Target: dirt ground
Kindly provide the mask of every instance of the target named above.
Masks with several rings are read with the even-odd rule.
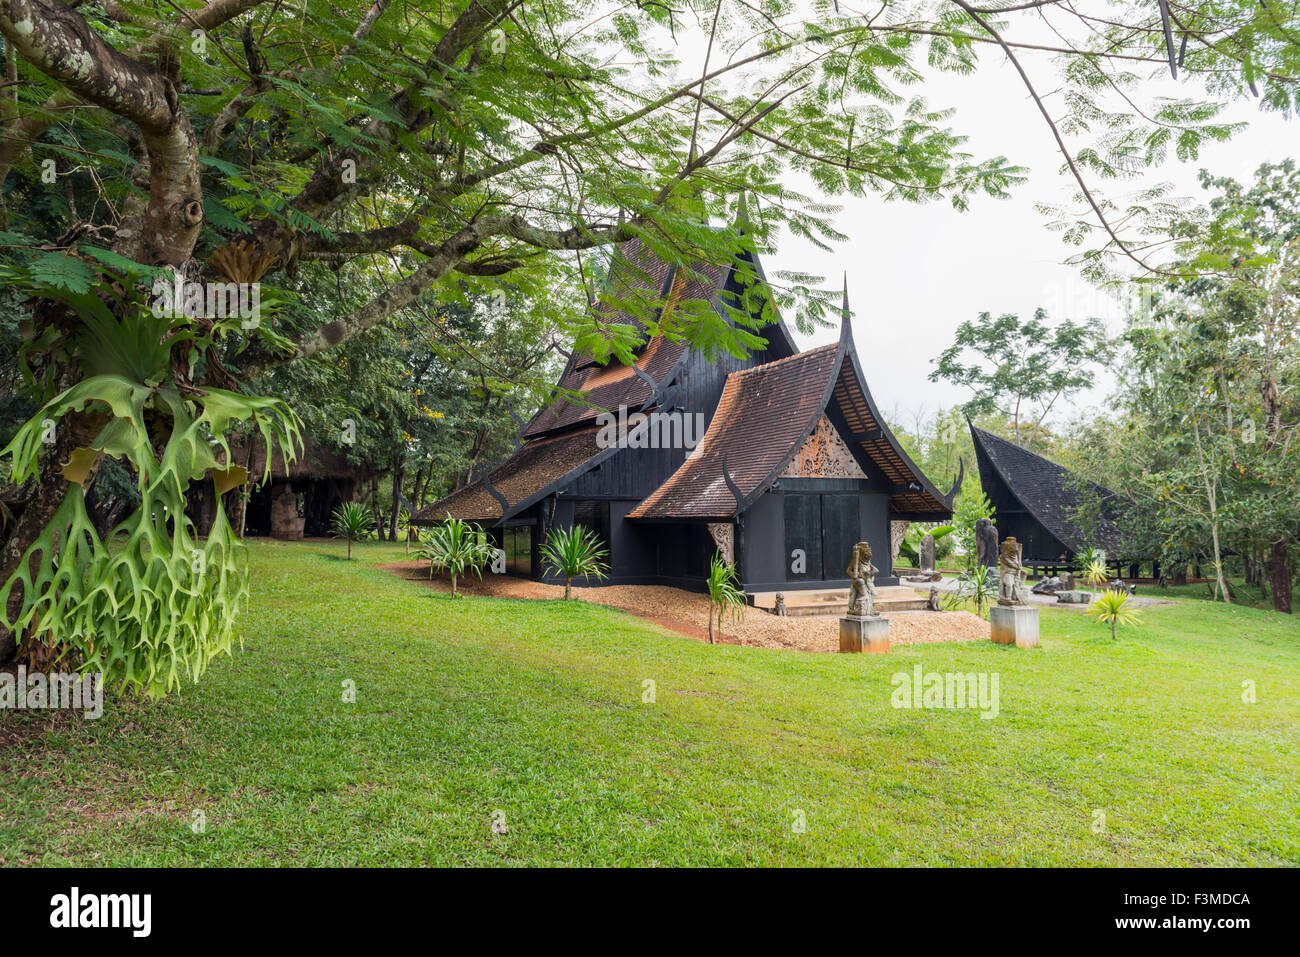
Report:
[[[697,640],[707,640],[709,602],[705,595],[665,586],[619,586],[575,587],[574,598],[618,608]],[[804,616],[778,617],[751,606],[740,621],[725,619],[723,643],[804,651],[838,653],[838,616]],[[889,613],[891,645],[949,641],[989,640],[989,624],[970,612],[903,611]],[[564,587],[513,577],[488,574],[480,581],[472,576],[468,581],[458,581],[458,591],[469,595],[526,599],[562,599]],[[442,577],[429,580],[427,563],[411,561],[383,566],[387,571],[447,593],[450,589],[449,581]]]

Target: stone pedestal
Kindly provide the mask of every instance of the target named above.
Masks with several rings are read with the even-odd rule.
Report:
[[[840,653],[869,653],[876,654],[887,653],[890,647],[888,618],[880,616],[871,617],[845,616],[840,619]]]
[[[1029,605],[994,605],[990,610],[991,640],[996,643],[1011,645],[1021,648],[1033,648],[1039,644],[1039,608]]]
[[[1076,590],[1063,590],[1056,592],[1055,597],[1059,603],[1076,604],[1089,604],[1093,599],[1093,595],[1091,592]]]

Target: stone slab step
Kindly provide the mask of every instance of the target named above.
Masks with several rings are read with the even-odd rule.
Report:
[[[793,590],[783,592],[787,609],[811,605],[824,605],[829,602],[847,605],[849,594],[848,589],[819,589]],[[877,602],[893,600],[914,600],[919,596],[915,586],[882,586],[877,588]],[[770,609],[775,606],[776,591],[750,593],[750,598],[753,605],[759,608]]]
[[[830,601],[814,602],[797,605],[787,605],[787,615],[794,616],[829,615],[829,614],[844,615],[848,610],[848,600]],[[919,597],[911,598],[895,598],[877,599],[874,607],[884,615],[892,611],[923,611],[928,607],[927,600]]]

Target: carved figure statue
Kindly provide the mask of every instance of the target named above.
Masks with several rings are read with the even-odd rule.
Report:
[[[785,617],[789,614],[785,603],[785,598],[783,593],[777,593],[775,599],[774,615]]]
[[[1026,604],[1024,586],[1027,574],[1022,564],[1022,547],[1013,536],[1009,536],[1001,545],[998,562],[1000,587],[998,603],[1005,606],[1014,605]]]
[[[879,613],[875,608],[876,588],[873,580],[878,570],[872,563],[872,550],[868,542],[859,542],[854,546],[847,574],[851,581],[851,585],[848,615],[859,617],[878,617]]]

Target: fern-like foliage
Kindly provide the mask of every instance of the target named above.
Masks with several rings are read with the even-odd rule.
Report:
[[[59,510],[25,553],[15,573],[0,588],[0,620],[25,643],[35,644],[85,670],[103,672],[108,680],[156,696],[178,688],[184,675],[197,681],[214,657],[230,650],[236,638],[235,620],[248,595],[248,573],[241,546],[220,504],[221,493],[247,480],[243,469],[235,466],[226,434],[239,422],[251,428],[271,450],[278,446],[290,461],[302,445],[298,417],[280,401],[212,388],[183,394],[170,376],[170,345],[195,333],[183,320],[162,319],[129,302],[119,315],[108,309],[103,296],[66,294],[45,287],[41,294],[60,298],[82,322],[75,334],[83,369],[90,374],[46,403],[0,453],[11,458],[11,482],[38,478],[47,423],[86,409],[106,415],[106,422],[89,445],[75,450],[62,472],[71,484]],[[93,465],[104,456],[123,459],[134,474],[141,502],[109,535],[113,548],[100,539],[86,512],[83,484]],[[218,514],[205,541],[185,513],[187,487],[207,475],[215,484]],[[7,615],[8,599],[20,587],[23,603],[11,620]]]

